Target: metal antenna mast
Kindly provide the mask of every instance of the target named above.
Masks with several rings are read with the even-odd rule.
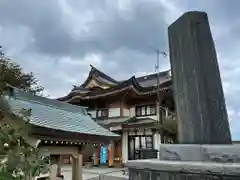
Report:
[[[155,49],[157,57],[156,61],[157,59],[157,61],[155,65],[155,71],[157,74],[157,86],[156,84],[157,98],[156,103],[158,118],[157,116],[157,120],[160,124],[161,126],[163,123],[163,118],[159,115],[161,115],[160,110],[160,95],[159,88],[160,82],[159,71],[160,73],[159,66],[159,60],[160,54],[163,55],[164,58],[166,58],[167,54],[164,52],[160,52],[160,50],[159,49]],[[162,129],[160,128],[161,143],[164,143],[164,139]]]

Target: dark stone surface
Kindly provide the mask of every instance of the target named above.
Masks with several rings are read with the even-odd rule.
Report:
[[[219,70],[215,48],[210,29],[207,14],[203,12],[187,12],[172,24],[168,27],[171,66],[172,72],[174,95],[178,119],[179,129],[179,143],[184,144],[231,144],[231,137],[225,102],[221,80]]]
[[[129,179],[130,180],[171,180],[239,180],[239,177],[227,176],[217,175],[199,174],[188,174],[179,172],[179,173],[174,172],[156,171],[151,170],[133,169],[129,169],[130,174]]]
[[[211,162],[232,163],[240,163],[240,146],[238,145],[227,144],[221,145],[200,145],[196,144],[192,145],[186,144],[161,144],[160,147],[160,153],[159,155],[161,160],[188,161],[198,161]]]

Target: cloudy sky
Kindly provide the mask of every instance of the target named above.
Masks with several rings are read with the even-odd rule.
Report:
[[[73,84],[80,85],[88,74],[90,63],[118,80],[130,77],[133,74],[138,75],[153,72],[156,58],[155,51],[151,48],[158,48],[163,51],[168,52],[167,36],[167,27],[178,17],[184,12],[190,10],[202,10],[207,12],[209,16],[212,31],[218,53],[219,61],[232,133],[234,139],[240,139],[240,85],[238,84],[240,75],[240,52],[237,47],[240,47],[240,35],[237,34],[240,30],[240,12],[238,8],[240,4],[239,0],[203,0],[199,1],[189,0],[77,0],[43,0],[39,1],[35,0],[0,0],[0,43],[4,48],[5,53],[22,66],[26,72],[32,71],[45,88],[45,95],[52,97],[57,97],[65,95],[69,92]],[[161,70],[165,70],[169,68],[169,64],[168,59],[161,58],[160,66]]]

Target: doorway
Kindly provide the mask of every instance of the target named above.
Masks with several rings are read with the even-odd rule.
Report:
[[[133,136],[128,136],[128,154],[129,160],[135,160],[140,159],[140,150],[143,149],[153,149],[153,136],[149,135],[151,136],[141,135],[143,136],[137,135]]]

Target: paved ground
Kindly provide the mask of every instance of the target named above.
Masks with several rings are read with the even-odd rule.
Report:
[[[97,167],[95,168],[83,169],[83,180],[124,180],[128,179],[128,175],[123,175],[123,168],[103,168]],[[72,174],[71,166],[64,166],[62,169],[62,173],[64,176],[65,180],[71,180]]]

